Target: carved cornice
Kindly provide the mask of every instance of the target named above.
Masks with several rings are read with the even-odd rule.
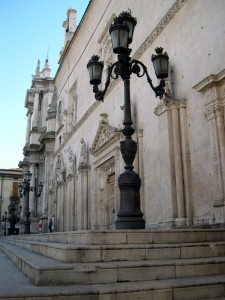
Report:
[[[46,132],[40,136],[38,140],[41,144],[45,144],[50,142],[50,143],[54,142],[55,138],[55,131],[50,131],[52,132]]]
[[[224,70],[217,74],[213,74],[203,79],[203,80],[193,87],[197,92],[201,92],[204,93],[205,97],[205,106],[212,105],[212,102],[225,102],[225,68]]]
[[[204,93],[209,89],[214,86],[218,86],[225,85],[225,69],[219,73],[215,75],[216,74],[211,74],[211,75],[205,78],[200,82],[193,87],[197,92],[202,92]],[[225,93],[225,90],[224,88],[224,93]]]
[[[143,54],[166,27],[169,23],[188,0],[177,0],[168,11],[166,14],[159,23],[150,34],[146,39],[135,53],[133,57],[135,59],[139,59]]]
[[[24,148],[23,147],[23,152],[24,156],[30,156],[31,153],[39,152],[39,153],[43,151],[43,145],[41,144],[26,144]]]
[[[216,74],[211,74],[211,75],[203,79],[203,80],[193,87],[197,92],[201,92],[204,93],[205,107],[205,115],[208,121],[218,116],[224,116],[225,100],[225,69],[219,73],[215,75]]]
[[[215,200],[213,206],[214,207],[220,207],[225,206],[225,201],[222,199],[218,200]]]
[[[29,166],[29,160],[24,159],[24,160],[19,162],[18,166],[23,169],[30,167]]]

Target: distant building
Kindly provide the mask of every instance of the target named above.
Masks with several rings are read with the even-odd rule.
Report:
[[[151,62],[151,57],[155,52],[155,48],[161,46],[169,55],[170,73],[166,86],[166,95],[160,99],[156,98],[145,77],[139,78],[133,73],[131,77],[131,101],[133,125],[136,131],[132,138],[137,142],[138,150],[134,164],[134,168],[141,178],[140,201],[146,228],[214,225],[223,226],[225,219],[225,123],[224,119],[225,103],[225,55],[224,22],[225,4],[223,0],[200,0],[196,1],[180,0],[167,1],[163,0],[141,1],[132,0],[116,1],[105,0],[101,1],[90,1],[86,11],[78,27],[73,23],[76,18],[76,10],[69,9],[64,23],[65,33],[65,44],[60,57],[58,70],[55,78],[50,77],[50,72],[47,60],[41,72],[39,63],[30,88],[27,92],[25,103],[27,110],[27,129],[24,159],[20,164],[23,171],[30,170],[33,175],[32,186],[43,180],[44,186],[43,193],[38,200],[30,193],[30,211],[33,231],[37,230],[39,220],[43,223],[43,231],[47,231],[48,220],[52,217],[54,230],[59,231],[90,229],[113,229],[120,206],[120,192],[118,186],[118,177],[123,172],[124,164],[120,151],[120,141],[122,140],[124,93],[122,79],[112,79],[103,103],[95,100],[88,78],[87,63],[94,54],[99,55],[104,64],[103,76],[106,77],[108,65],[112,65],[117,58],[112,49],[109,29],[114,18],[129,8],[137,21],[133,39],[131,57],[141,61],[147,66],[154,85],[158,84]],[[104,89],[104,80],[99,88]]]
[[[3,226],[4,228],[3,215],[5,218],[5,211],[7,214],[7,228],[11,227],[10,226],[10,217],[14,218],[16,221],[16,227],[19,227],[20,216],[18,213],[20,204],[20,200],[18,188],[19,185],[22,181],[22,169],[16,168],[18,169],[0,169],[0,205],[1,227],[0,225],[1,233],[2,236],[3,232]],[[10,214],[9,205],[13,205],[13,210],[11,210],[11,216]]]

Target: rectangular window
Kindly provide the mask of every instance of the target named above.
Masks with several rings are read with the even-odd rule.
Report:
[[[13,182],[12,191],[12,197],[18,197],[18,182]]]

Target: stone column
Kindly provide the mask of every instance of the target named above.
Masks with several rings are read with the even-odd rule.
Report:
[[[178,218],[183,218],[185,217],[184,198],[183,181],[184,183],[183,176],[182,163],[181,142],[180,130],[179,113],[178,107],[175,105],[173,105],[172,110],[172,120],[173,138],[174,152],[175,172],[176,195],[177,199],[177,214]]]
[[[68,207],[69,209],[68,205],[69,205],[67,201],[68,200],[67,191],[67,182],[65,182],[67,181],[63,182],[63,194],[61,200],[60,199],[61,205],[60,205],[62,209],[61,212],[62,210],[61,222],[62,220],[62,231],[67,231],[68,229],[68,220],[67,215],[68,215],[67,211],[68,213]]]
[[[190,154],[189,141],[188,126],[186,107],[186,102],[182,100],[179,106],[181,108],[179,109],[180,117],[180,127],[181,143],[182,161],[182,165],[184,184],[184,193],[185,205],[185,209],[187,220],[187,225],[191,225],[192,223],[193,211],[193,206],[191,193],[192,189],[191,178],[191,165]]]
[[[223,184],[223,190],[225,187],[225,135],[224,118],[224,107],[218,107],[217,111],[216,112],[216,117],[218,132],[218,140],[220,152],[221,158],[221,165],[223,180],[222,178]]]
[[[31,124],[31,120],[32,112],[33,111],[29,110],[27,112],[27,119],[26,134],[26,144],[29,144],[30,140],[30,136]]]
[[[80,228],[83,229],[88,229],[89,215],[88,194],[88,173],[89,167],[87,161],[87,147],[85,142],[83,138],[80,141],[81,145],[80,154],[79,165],[78,169],[80,180],[80,185],[79,189],[80,193],[80,207],[81,211]]]
[[[33,121],[32,128],[37,128],[38,126],[38,108],[39,98],[39,94],[40,93],[36,92],[34,97],[34,101],[33,114]]]
[[[61,182],[58,184],[57,191],[57,221],[56,219],[57,226],[57,230],[61,232],[62,231],[64,231],[64,184],[65,183]]]
[[[50,190],[52,189],[53,171],[53,166],[52,168],[53,160],[53,154],[50,152],[46,151],[45,155],[44,168],[45,172],[44,173],[44,185],[42,195],[41,194],[42,205],[39,205],[38,208],[39,213],[41,213],[42,221],[42,232],[48,232],[48,217],[52,217],[51,212],[49,213]],[[40,202],[40,198],[38,201]]]
[[[56,186],[57,184],[56,191],[56,226],[58,231],[63,231],[64,229],[64,203],[66,199],[64,190],[66,189],[65,176],[65,171],[63,157],[61,154],[58,154],[55,168],[55,172]]]
[[[43,224],[42,229],[43,232],[48,232],[48,219],[55,215],[56,213],[54,209],[54,205],[56,198],[55,194],[56,188],[56,174],[53,168],[54,160],[54,147],[55,137],[54,132],[48,131],[41,136],[40,143],[44,145],[45,149],[44,170],[44,172],[42,180],[44,185],[43,190],[41,197],[38,202],[38,214],[41,215]],[[47,123],[52,119],[48,118]],[[57,172],[59,173],[59,169]]]
[[[78,170],[80,174],[80,190],[81,208],[81,229],[88,229],[88,221],[89,217],[88,214],[89,210],[88,203],[88,172],[89,168],[88,165],[83,163],[84,164],[80,164]]]
[[[65,215],[65,230],[74,230],[75,228],[75,182],[76,162],[76,158],[70,146],[66,152],[68,152],[67,169],[67,186],[66,190]]]
[[[70,230],[71,231],[75,230],[75,175],[70,174],[67,179],[67,197],[66,216],[67,223],[66,227],[66,230]]]

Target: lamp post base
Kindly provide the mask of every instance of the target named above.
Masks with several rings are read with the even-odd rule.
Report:
[[[118,185],[120,189],[120,210],[117,216],[119,216],[115,222],[115,229],[145,229],[145,220],[142,218],[143,214],[140,209],[140,196],[139,189],[140,191],[141,181],[139,175],[132,170],[127,170],[119,176]]]
[[[26,234],[30,234],[31,233],[30,228],[30,221],[26,221],[28,220],[24,221],[25,228],[24,229],[24,233]]]
[[[145,221],[141,216],[140,218],[134,217],[118,217],[118,218],[115,222],[115,228],[116,230],[133,229],[145,229]]]

